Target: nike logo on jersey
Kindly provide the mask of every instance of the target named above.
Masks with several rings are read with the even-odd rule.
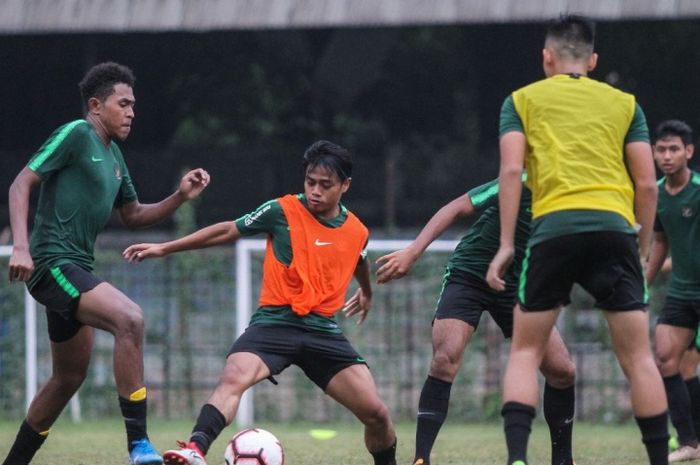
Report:
[[[317,246],[323,246],[330,245],[333,243],[331,242],[321,242],[317,237],[314,244]]]
[[[103,158],[100,158],[96,156],[92,155],[91,157],[91,161],[94,162],[104,161],[103,160]]]

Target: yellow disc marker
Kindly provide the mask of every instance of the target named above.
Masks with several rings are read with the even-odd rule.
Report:
[[[331,439],[337,436],[337,431],[333,430],[325,429],[310,429],[309,432],[310,436],[316,439],[322,440],[326,440]]]

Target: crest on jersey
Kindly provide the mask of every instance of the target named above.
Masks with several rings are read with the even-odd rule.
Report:
[[[122,176],[121,168],[119,164],[115,162],[114,167],[114,171],[116,179],[121,180]]]
[[[691,217],[694,215],[694,211],[692,207],[690,206],[682,206],[681,209],[681,213],[682,217],[686,218],[690,218]]]

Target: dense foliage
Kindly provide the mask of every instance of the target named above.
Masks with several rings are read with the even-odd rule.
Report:
[[[123,148],[142,200],[156,200],[170,191],[184,166],[203,166],[211,171],[214,179],[196,219],[201,223],[236,217],[269,198],[301,188],[300,157],[305,147],[318,138],[330,139],[349,147],[356,154],[356,171],[347,202],[372,227],[414,227],[422,224],[439,205],[497,174],[498,114],[503,98],[515,88],[542,77],[540,54],[543,32],[542,24],[510,24],[401,28],[187,33],[9,36],[0,41],[0,93],[5,109],[0,116],[0,197],[0,229],[6,222],[6,187],[30,155],[57,126],[82,115],[76,84],[90,64],[110,59],[130,65],[136,73],[137,116],[132,134]],[[652,127],[662,119],[676,116],[699,128],[698,96],[694,89],[700,61],[687,59],[695,55],[700,33],[697,21],[601,23],[598,29],[599,68],[592,75],[637,94]]]

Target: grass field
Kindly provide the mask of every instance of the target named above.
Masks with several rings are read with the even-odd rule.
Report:
[[[50,438],[34,459],[33,465],[123,465],[127,464],[123,427],[120,420],[111,419],[100,421],[88,421],[78,424],[59,422],[52,430]],[[259,424],[276,434],[284,445],[287,465],[315,465],[319,464],[348,465],[371,464],[372,460],[364,448],[361,425],[357,423],[340,425],[284,424]],[[506,461],[505,447],[500,423],[461,424],[448,421],[440,435],[433,451],[432,463],[438,465],[458,464],[463,465],[504,465]],[[633,424],[604,426],[578,423],[574,431],[574,455],[578,465],[627,465],[648,463],[637,427]],[[192,426],[190,421],[149,420],[151,439],[160,451],[175,447],[175,439],[186,439]],[[529,465],[549,465],[550,461],[548,433],[545,423],[536,421],[530,444]],[[399,439],[398,458],[400,464],[410,464],[413,456],[415,426],[411,422],[396,426]],[[223,465],[223,450],[229,437],[236,431],[231,425],[214,444],[208,455],[208,465]],[[0,459],[4,458],[16,433],[17,422],[0,421]],[[311,428],[335,429],[339,433],[334,438],[326,440],[313,439],[309,434]]]

